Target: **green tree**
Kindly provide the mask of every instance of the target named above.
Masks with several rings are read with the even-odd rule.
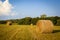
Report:
[[[30,25],[31,23],[31,19],[33,19],[29,17],[25,17],[24,20],[24,24],[26,25]]]
[[[46,14],[42,14],[41,17],[41,19],[44,19],[48,16]]]

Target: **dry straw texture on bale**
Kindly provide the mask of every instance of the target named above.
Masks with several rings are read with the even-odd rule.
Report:
[[[37,24],[35,25],[37,26],[36,29],[38,32],[43,33],[49,33],[53,32],[53,23],[49,20],[38,20]]]

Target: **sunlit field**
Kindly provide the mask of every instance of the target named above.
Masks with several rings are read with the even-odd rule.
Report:
[[[2,24],[0,24],[0,40],[60,40],[60,26],[54,26],[54,30],[53,33],[42,33],[36,32],[36,25],[13,25],[9,26]]]

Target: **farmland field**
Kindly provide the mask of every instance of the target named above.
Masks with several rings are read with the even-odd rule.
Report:
[[[9,26],[2,24],[0,24],[0,40],[60,40],[60,26],[54,26],[54,29],[53,33],[42,33],[42,34],[38,32],[36,32],[36,26],[34,25],[13,25]]]

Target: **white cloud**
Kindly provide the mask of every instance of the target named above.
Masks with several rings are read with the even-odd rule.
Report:
[[[9,2],[9,0],[6,0],[3,2],[0,0],[0,15],[9,15],[13,7],[12,6]]]

